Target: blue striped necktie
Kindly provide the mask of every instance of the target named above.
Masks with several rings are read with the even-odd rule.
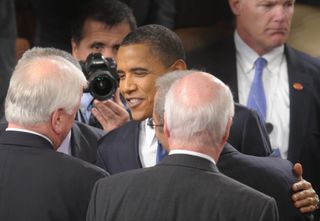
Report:
[[[256,111],[264,122],[266,119],[266,98],[263,83],[263,70],[267,63],[267,60],[262,57],[259,57],[255,62],[255,73],[253,81],[251,85],[250,91],[248,97],[247,106],[252,109]]]

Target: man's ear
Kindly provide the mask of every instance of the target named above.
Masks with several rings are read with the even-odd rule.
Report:
[[[163,131],[164,135],[167,140],[170,138],[170,132],[167,126],[167,122],[165,113],[164,112],[164,116]]]
[[[64,111],[61,109],[57,109],[59,110],[56,110],[52,113],[51,118],[51,123],[52,131],[53,129],[54,133],[59,134],[61,133],[63,129],[63,125],[64,121],[63,122],[64,116]]]
[[[227,141],[229,137],[230,131],[230,130],[232,123],[233,119],[230,117],[227,123],[226,129],[222,139],[223,146]]]
[[[186,70],[187,68],[186,62],[182,59],[180,59],[176,60],[170,67],[171,72],[172,71],[179,70]]]
[[[230,8],[232,11],[235,16],[236,14],[236,16],[240,14],[240,8],[241,4],[240,1],[242,0],[229,0],[229,4]]]

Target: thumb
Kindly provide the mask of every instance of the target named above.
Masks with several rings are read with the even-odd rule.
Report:
[[[122,104],[120,97],[120,91],[118,87],[116,91],[117,92],[115,92],[113,100],[118,104]]]
[[[293,170],[298,180],[302,180],[302,176],[303,172],[302,165],[300,163],[296,163],[295,165],[294,163]]]

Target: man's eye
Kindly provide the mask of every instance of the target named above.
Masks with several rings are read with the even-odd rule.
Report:
[[[135,75],[139,77],[142,77],[148,74],[148,72],[144,71],[138,71],[134,72]]]
[[[104,45],[103,47],[103,44],[93,44],[91,47],[92,49],[99,50],[103,49]]]
[[[125,78],[125,74],[121,73],[118,72],[119,79],[122,80]]]

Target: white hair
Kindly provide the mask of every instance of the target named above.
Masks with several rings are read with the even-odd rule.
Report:
[[[79,102],[81,94],[81,90],[87,85],[87,81],[84,75],[79,68],[76,61],[73,61],[72,56],[67,53],[57,49],[47,48],[34,48],[25,52],[21,59],[18,62],[12,75],[10,82],[5,104],[5,114],[8,122],[14,123],[26,126],[47,122],[54,111],[59,109],[63,109],[71,115]]]
[[[232,94],[229,88],[221,81],[213,76],[208,74],[211,78],[207,81],[216,89],[211,90],[209,97],[206,98],[204,103],[196,106],[189,102],[194,98],[192,97],[186,97],[186,94],[178,94],[179,88],[179,83],[182,79],[175,81],[166,95],[165,102],[166,123],[170,132],[170,136],[181,144],[192,145],[212,146],[215,147],[220,143],[226,131],[228,120],[234,116],[234,106]],[[197,88],[197,90],[205,90],[205,88]]]

